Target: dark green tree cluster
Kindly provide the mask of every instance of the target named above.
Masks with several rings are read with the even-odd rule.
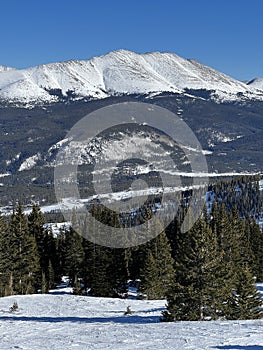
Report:
[[[55,261],[51,261],[53,254],[53,238],[52,233],[44,229],[43,224],[43,217],[38,206],[34,206],[32,212],[28,217],[24,214],[20,203],[8,221],[2,216],[0,218],[0,295],[4,296],[16,294],[28,294],[33,293],[40,289],[45,293],[54,283],[54,279],[53,268]]]
[[[215,200],[219,205],[224,204],[228,211],[234,207],[238,210],[240,217],[248,218],[252,216],[256,219],[260,216],[263,210],[263,197],[259,187],[260,175],[255,175],[253,176],[247,176],[235,177],[228,181],[219,181],[215,184],[211,186],[211,192],[215,195]]]
[[[228,319],[247,319],[260,317],[259,307],[261,303],[254,282],[263,282],[263,234],[256,220],[255,212],[260,210],[261,197],[257,183],[253,177],[251,184],[242,178],[239,183],[234,182],[230,185],[235,187],[235,191],[230,192],[229,183],[214,187],[213,194],[215,199],[207,211],[205,207],[202,216],[187,233],[181,233],[181,225],[188,211],[188,204],[191,199],[191,190],[184,194],[175,218],[166,229],[159,220],[152,228],[150,220],[158,203],[153,200],[148,202],[146,206],[130,215],[118,215],[99,204],[89,206],[90,215],[73,211],[72,216],[72,228],[62,229],[54,236],[51,230],[45,228],[45,218],[36,204],[28,216],[23,211],[22,205],[18,205],[12,216],[8,218],[0,217],[0,295],[27,294],[39,291],[46,293],[60,281],[62,276],[67,276],[75,294],[88,293],[93,296],[112,297],[126,297],[128,289],[128,282],[138,287],[138,297],[148,299],[167,299],[167,309],[162,316],[164,321],[187,320],[202,320],[223,318]],[[132,243],[133,237],[117,237],[116,228],[133,226],[148,222],[144,233],[146,244],[125,249],[106,247],[99,243],[107,237],[110,243],[113,236],[117,243],[129,239]],[[238,198],[247,198],[243,209]],[[161,232],[158,236],[150,240],[154,232]],[[105,224],[98,227],[93,223],[97,221]],[[253,195],[257,196],[253,203]],[[92,220],[91,215],[97,219]]]
[[[223,204],[220,209],[214,203],[210,218],[205,212],[189,231],[185,233],[175,232],[175,238],[173,254],[175,262],[175,275],[174,284],[167,294],[167,309],[163,314],[163,321],[190,320],[200,320],[224,318],[229,319],[250,319],[262,317],[259,309],[262,303],[256,289],[255,283],[257,271],[258,276],[262,276],[262,266],[256,265],[250,234],[253,226],[248,224],[248,230],[246,230],[246,221],[239,217],[237,209],[233,208],[229,214]],[[262,232],[258,229],[259,236],[261,236],[261,247],[263,247]]]
[[[94,228],[89,215],[83,218],[81,218],[73,212],[72,221],[73,228],[66,230],[61,230],[57,237],[59,262],[60,270],[60,274],[69,276],[70,282],[74,289],[74,293],[78,294],[87,292],[91,295],[105,297],[125,297],[127,293],[128,269],[128,250],[107,247],[91,242],[91,236],[93,241],[99,240],[101,235],[110,235],[112,220],[116,220],[108,213],[102,210],[100,206],[93,207],[93,215],[96,215],[97,220],[105,223],[105,231],[98,232],[96,228]]]

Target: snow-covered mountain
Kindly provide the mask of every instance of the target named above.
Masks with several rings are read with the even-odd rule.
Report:
[[[123,50],[119,50],[99,57],[95,57],[89,60],[75,60],[64,62],[48,64],[21,70],[10,69],[0,66],[0,100],[4,100],[9,102],[34,103],[58,101],[59,97],[71,96],[76,99],[85,97],[102,98],[117,94],[147,94],[155,92],[173,92],[182,93],[186,89],[196,90],[198,89],[215,90],[215,98],[230,100],[236,99],[241,94],[246,97],[263,99],[263,92],[257,90],[251,85],[247,85],[202,64],[194,60],[188,60],[171,53],[163,53],[157,52],[141,54]]]
[[[256,78],[247,83],[249,86],[260,90],[263,90],[263,78]]]
[[[14,70],[14,68],[6,66],[0,65],[0,73],[2,72],[11,71],[9,70]]]

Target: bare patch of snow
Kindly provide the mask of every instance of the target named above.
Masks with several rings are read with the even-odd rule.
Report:
[[[41,155],[38,153],[34,155],[30,157],[29,157],[25,160],[24,160],[20,166],[18,171],[21,171],[19,172],[26,170],[28,170],[34,167],[39,159],[41,158]]]

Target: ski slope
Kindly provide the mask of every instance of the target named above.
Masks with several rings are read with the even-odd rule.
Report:
[[[16,349],[27,350],[45,349],[52,350],[65,350],[69,349],[88,350],[103,349],[125,350],[142,349],[149,350],[203,350],[207,349],[258,350],[263,350],[263,320],[237,321],[178,322],[174,323],[160,323],[159,318],[165,306],[165,301],[144,301],[133,299],[123,299],[101,298],[71,295],[69,288],[54,291],[46,295],[15,296],[0,298],[0,350]],[[10,313],[9,309],[13,304],[15,300],[18,304],[18,311]],[[129,316],[123,316],[128,305],[134,313]],[[259,284],[259,288],[263,294],[263,284]]]

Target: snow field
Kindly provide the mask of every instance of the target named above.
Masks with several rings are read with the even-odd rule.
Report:
[[[176,322],[172,323],[163,323],[159,321],[162,311],[165,307],[165,300],[151,301],[147,300],[99,298],[84,296],[75,296],[70,294],[70,287],[53,291],[46,295],[13,296],[0,299],[0,350],[16,349],[31,350],[41,349],[56,350],[77,349],[82,350],[95,349],[130,350],[135,349],[158,350],[203,350],[207,349],[258,350],[263,349],[263,338],[262,334],[263,320],[239,321]],[[18,304],[18,311],[10,313],[9,309],[16,300]],[[129,305],[133,313],[129,316],[123,315]],[[259,287],[263,294],[263,283]]]

